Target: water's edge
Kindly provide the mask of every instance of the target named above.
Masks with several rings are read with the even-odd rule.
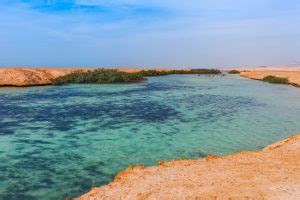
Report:
[[[298,159],[300,155],[300,132],[287,138],[274,143],[260,150],[254,151],[243,151],[234,154],[223,156],[216,156],[210,155],[200,161],[183,159],[166,162],[159,162],[157,166],[147,167],[141,165],[137,166],[131,166],[116,175],[114,181],[105,186],[92,188],[89,192],[75,199],[78,200],[85,200],[97,198],[101,199],[105,198],[116,199],[137,198],[145,196],[153,198],[182,198],[186,197],[193,198],[198,196],[203,198],[210,195],[216,198],[222,198],[226,199],[233,196],[236,198],[250,198],[249,190],[252,198],[266,198],[283,196],[287,199],[294,199],[300,190],[296,183],[300,181],[296,177],[300,172]],[[269,189],[263,188],[268,184],[268,188],[275,187],[280,189],[275,192]],[[241,184],[232,188],[237,192],[230,191],[231,186],[233,180],[235,185]],[[211,168],[220,169],[222,170],[211,170]],[[170,191],[177,191],[181,191],[176,193]],[[202,174],[198,171],[205,171]],[[264,193],[259,192],[263,189]],[[287,172],[292,170],[293,173]],[[206,190],[207,187],[211,189]]]

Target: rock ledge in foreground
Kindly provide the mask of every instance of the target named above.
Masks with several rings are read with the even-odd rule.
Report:
[[[210,156],[202,160],[182,160],[167,162],[162,162],[157,166],[147,168],[143,166],[130,167],[117,175],[112,183],[102,187],[94,188],[88,193],[77,199],[83,200],[118,199],[218,199],[300,199],[300,134],[298,134],[271,145],[259,151],[247,151],[222,157]]]

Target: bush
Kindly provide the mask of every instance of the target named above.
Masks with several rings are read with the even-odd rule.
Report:
[[[173,74],[221,74],[221,71],[217,69],[191,69],[189,70],[172,70],[168,73]]]
[[[288,78],[279,77],[273,76],[269,75],[271,76],[267,76],[263,78],[263,81],[270,83],[277,84],[288,84]]]
[[[133,73],[120,72],[114,69],[95,69],[97,70],[81,71],[77,71],[58,78],[52,80],[55,85],[71,84],[90,83],[95,83],[99,84],[108,83],[127,83],[140,82],[146,79],[143,77],[148,77],[163,76],[173,74],[220,74],[222,71],[215,69],[203,69],[181,70],[162,71],[156,70],[143,70],[139,72]]]
[[[220,74],[221,72],[220,70],[216,69],[193,69],[189,70],[171,70],[167,71],[153,70],[142,70],[141,72],[137,72],[143,75],[145,77],[163,76],[167,75],[176,74]]]
[[[74,72],[61,77],[59,77],[53,80],[53,83],[56,85],[70,84],[91,83],[103,84],[106,83],[126,83],[139,82],[144,80],[143,76],[141,74],[135,73],[131,73],[119,72],[116,70],[96,69],[98,70],[84,72],[80,71]]]
[[[193,74],[221,74],[221,71],[217,69],[192,69],[189,71]]]
[[[236,70],[231,70],[227,73],[232,74],[240,74],[240,71]]]
[[[167,71],[150,70],[149,70],[143,70],[139,72],[137,72],[137,73],[145,77],[149,77],[162,76],[168,75],[171,74]]]

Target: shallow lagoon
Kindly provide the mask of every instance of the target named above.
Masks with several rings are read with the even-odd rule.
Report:
[[[151,78],[146,82],[137,84],[120,85],[116,84],[108,85],[76,85],[45,87],[19,88],[0,88],[0,199],[63,199],[67,196],[76,196],[89,191],[91,187],[105,184],[112,180],[114,175],[130,165],[142,164],[147,165],[153,165],[162,160],[170,160],[180,158],[201,158],[209,154],[223,155],[246,149],[258,149],[287,136],[300,131],[300,89],[291,86],[281,85],[273,85],[245,79],[238,76],[212,77],[192,75],[173,75],[165,77]]]

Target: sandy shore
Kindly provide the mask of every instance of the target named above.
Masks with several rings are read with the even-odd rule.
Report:
[[[245,68],[241,69],[237,69],[241,71],[241,76],[252,79],[257,80],[261,80],[265,77],[270,75],[279,77],[283,77],[288,78],[289,82],[289,84],[300,87],[300,68],[258,68],[248,69]]]
[[[298,134],[271,145],[259,151],[248,151],[222,157],[210,156],[202,160],[181,160],[169,162],[162,162],[158,166],[145,168],[144,166],[140,166],[130,167],[116,176],[113,182],[105,186],[97,188],[93,188],[90,192],[78,198],[81,200],[118,199],[126,199],[130,200],[135,199],[296,199],[300,199],[300,134]]]

